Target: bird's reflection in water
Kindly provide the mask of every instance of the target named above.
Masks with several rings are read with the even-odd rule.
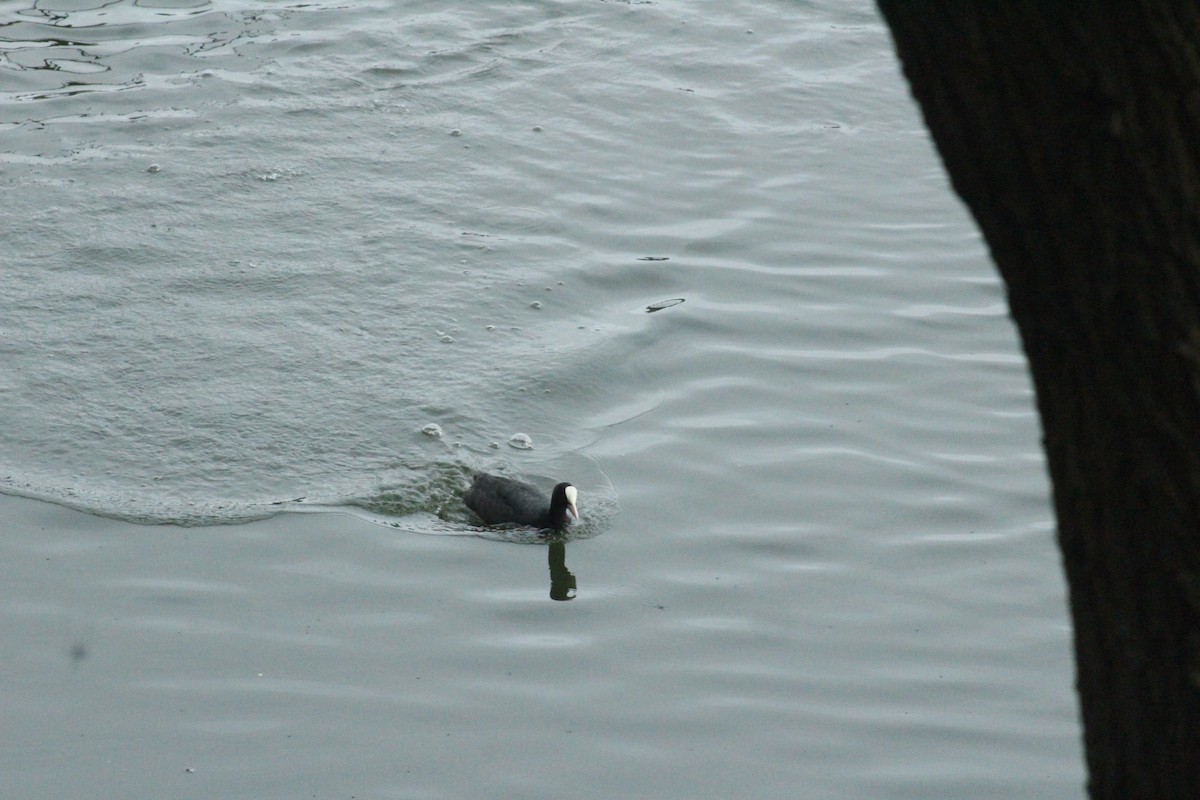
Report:
[[[551,580],[550,596],[553,600],[560,601],[573,600],[576,596],[576,578],[565,565],[565,543],[561,541],[554,541],[549,544],[548,551],[548,561]]]

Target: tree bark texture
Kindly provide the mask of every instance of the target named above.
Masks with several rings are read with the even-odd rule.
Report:
[[[906,75],[951,179],[977,221],[1007,286],[1010,308],[1028,357],[1039,408],[1070,601],[1090,794],[1094,798],[1194,798],[1200,795],[1200,4],[1170,0],[1114,2],[879,0]]]

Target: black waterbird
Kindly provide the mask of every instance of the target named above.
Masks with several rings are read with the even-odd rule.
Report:
[[[576,505],[577,489],[568,482],[556,484],[548,499],[543,491],[528,483],[486,473],[476,473],[471,487],[462,495],[466,506],[488,525],[514,523],[558,531],[580,518]]]

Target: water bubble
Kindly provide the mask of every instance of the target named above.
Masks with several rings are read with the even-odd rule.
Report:
[[[527,434],[521,433],[517,433],[512,435],[508,441],[508,444],[512,447],[518,449],[533,449],[533,444],[532,439]]]
[[[443,343],[448,343],[446,344],[452,343],[455,341],[453,337],[449,335],[444,335],[439,339]]]
[[[492,441],[489,443],[489,447],[493,449],[499,449],[500,447],[500,443],[496,441]]]
[[[535,301],[530,304],[530,307],[536,310],[537,309],[541,309],[543,304],[539,301]]]
[[[150,164],[146,171],[149,173],[157,173],[161,171],[161,166],[157,164]]]
[[[462,131],[456,128],[449,131],[449,136],[457,137],[462,135]]]
[[[540,133],[544,131],[541,125],[536,125],[532,127],[532,131],[536,133]]]
[[[442,438],[443,433],[441,426],[435,423],[427,423],[422,429],[422,433],[437,438]]]
[[[495,329],[495,325],[486,325],[486,330],[490,331],[494,331]]]

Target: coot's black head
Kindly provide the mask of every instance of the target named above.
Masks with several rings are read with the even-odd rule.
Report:
[[[577,489],[569,483],[565,482],[557,484],[552,493],[549,513],[551,528],[560,529],[580,518],[576,505],[577,497]]]

